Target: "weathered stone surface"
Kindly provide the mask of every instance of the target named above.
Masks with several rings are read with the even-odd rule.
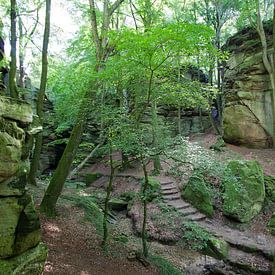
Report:
[[[241,105],[236,105],[232,106],[228,106],[225,110],[224,115],[224,139],[228,142],[235,144],[241,144],[250,145],[250,147],[261,148],[265,148],[269,147],[269,140],[267,137],[267,133],[256,116],[252,113],[248,107]]]
[[[31,123],[33,118],[32,108],[31,105],[23,101],[17,101],[13,99],[6,97],[0,97],[0,115],[1,117],[17,121],[24,123]]]
[[[182,193],[182,197],[203,213],[210,217],[213,216],[214,210],[212,202],[211,192],[205,182],[203,177],[199,174],[195,174],[190,177],[190,178],[187,184]]]
[[[262,58],[261,45],[258,35],[255,30],[248,28],[238,33],[229,39],[225,48],[230,51],[231,55],[227,63],[224,78],[225,105],[224,120],[224,138],[226,142],[237,144],[245,145],[249,147],[264,148],[271,146],[272,122],[271,95],[271,88],[269,76],[263,64]],[[272,40],[272,36],[268,35],[267,36],[269,46]]]
[[[26,194],[26,180],[29,169],[29,155],[31,136],[28,132],[32,116],[32,111],[30,106],[24,102],[5,97],[0,96],[0,260],[0,275],[13,274],[41,274],[42,272],[47,253],[45,247],[38,245],[40,241],[40,224],[38,216],[35,210],[34,203],[30,195]]]
[[[223,181],[224,190],[223,197],[223,213],[241,222],[248,222],[256,216],[261,211],[265,197],[265,191],[263,171],[262,167],[258,163],[257,161],[245,161],[236,160],[229,162],[224,174]]]
[[[41,234],[40,233],[40,223],[37,212],[36,212],[32,198],[28,195],[24,195],[19,201],[19,202],[24,208],[20,215],[17,228],[16,241],[15,241],[13,254],[16,255],[21,253],[32,247],[36,246],[40,241]]]
[[[0,260],[0,275],[6,275],[10,274],[15,275],[41,275],[43,271],[44,267],[44,264],[47,257],[47,248],[44,244],[40,244],[34,248],[27,251],[15,257],[10,258],[8,259]]]
[[[6,258],[12,255],[13,255],[13,247],[16,236],[16,230],[20,215],[21,212],[23,208],[23,206],[19,205],[18,200],[18,198],[10,197],[6,198],[1,198],[0,201],[0,218],[1,216],[0,223],[0,258]]]

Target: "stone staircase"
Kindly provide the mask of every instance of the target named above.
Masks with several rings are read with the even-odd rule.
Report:
[[[187,202],[183,200],[176,182],[172,178],[160,176],[155,178],[161,183],[161,193],[166,203],[180,212],[186,220],[194,222],[217,237],[225,240],[230,246],[228,258],[226,262],[233,266],[243,269],[249,270],[251,272],[257,274],[271,274],[272,264],[272,255],[275,250],[275,243],[270,239],[263,235],[255,237],[247,232],[242,232],[219,223],[216,221],[208,218]]]
[[[182,200],[181,197],[180,192],[178,188],[176,183],[169,178],[167,177],[154,177],[160,182],[161,186],[161,193],[163,196],[164,200],[167,204],[168,205],[175,208],[184,216],[186,220],[193,221],[200,221],[206,219],[205,215],[201,213],[189,203]]]

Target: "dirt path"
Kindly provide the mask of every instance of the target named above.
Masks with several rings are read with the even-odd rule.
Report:
[[[111,247],[113,253],[116,252],[117,256],[112,256],[112,257],[104,255],[100,246],[100,240],[91,224],[87,222],[80,222],[84,214],[83,211],[76,207],[68,206],[63,206],[58,208],[60,215],[55,219],[49,219],[41,218],[42,226],[42,232],[43,240],[47,245],[49,249],[49,253],[45,268],[44,274],[85,275],[123,275],[127,274],[140,275],[148,274],[153,275],[160,274],[152,268],[146,268],[138,262],[131,262],[126,259],[126,255],[120,254],[126,252],[117,247]]]

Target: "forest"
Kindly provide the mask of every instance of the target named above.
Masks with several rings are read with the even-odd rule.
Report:
[[[275,274],[275,16],[275,0],[125,0],[0,0],[0,275],[36,275],[45,274],[114,275],[133,274],[188,275],[213,274],[230,275]]]

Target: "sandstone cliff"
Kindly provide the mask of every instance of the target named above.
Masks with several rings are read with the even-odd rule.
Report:
[[[258,148],[266,148],[271,146],[272,120],[271,97],[271,87],[268,74],[263,64],[262,59],[261,45],[259,37],[255,30],[248,28],[236,34],[228,40],[225,49],[230,52],[230,57],[226,65],[224,76],[225,107],[224,114],[224,138],[226,142]],[[270,24],[265,24],[265,27],[269,44],[270,52],[271,53],[272,30]]]
[[[29,161],[30,137],[36,130],[30,127],[33,117],[31,106],[23,101],[16,100],[6,97],[0,96],[0,274],[41,274],[47,254],[47,250],[45,246],[40,243],[40,222],[33,203],[32,197],[27,193],[25,188],[27,175],[29,170]]]

